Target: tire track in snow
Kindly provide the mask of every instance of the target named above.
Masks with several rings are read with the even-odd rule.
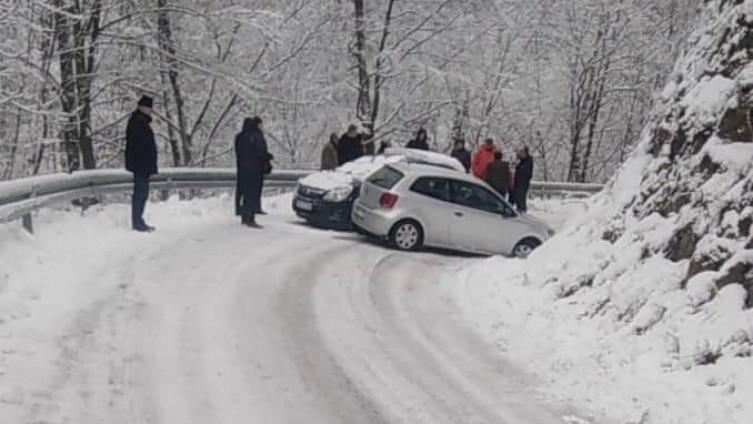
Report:
[[[536,383],[511,364],[507,363],[460,322],[457,309],[449,298],[443,297],[440,281],[442,277],[457,260],[445,257],[438,258],[430,255],[418,255],[402,256],[394,255],[382,261],[374,270],[369,282],[369,294],[396,344],[404,346],[421,363],[417,377],[439,401],[438,405],[447,405],[450,411],[441,422],[524,424],[534,422],[538,424],[563,422],[560,417],[543,407],[541,400],[534,397],[530,389]]]
[[[309,257],[285,275],[287,282],[279,297],[281,319],[284,324],[288,342],[288,350],[295,360],[295,364],[308,391],[314,393],[328,413],[328,423],[350,424],[355,422],[374,424],[386,424],[391,422],[373,401],[348,374],[331,354],[328,347],[321,337],[321,331],[314,305],[314,292],[322,274],[322,264],[341,261],[347,251],[359,251],[358,247],[350,243],[342,243],[342,245],[321,251]]]

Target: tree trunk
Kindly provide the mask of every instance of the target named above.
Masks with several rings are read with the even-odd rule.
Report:
[[[76,24],[77,67],[84,75],[77,75],[78,103],[78,120],[79,142],[84,169],[96,169],[96,160],[91,133],[91,119],[92,105],[91,90],[96,70],[96,45],[100,32],[100,24],[102,9],[101,0],[93,0],[89,17],[85,27],[81,21]]]
[[[179,68],[176,57],[176,49],[172,34],[168,0],[158,0],[157,3],[159,9],[158,16],[158,42],[160,50],[160,57],[164,64],[167,70],[167,74],[175,104],[175,108],[178,121],[177,126],[179,130],[182,144],[182,164],[189,165],[192,161],[192,140],[186,124],[186,119],[184,107],[184,101],[179,80]]]
[[[55,34],[58,46],[61,81],[60,96],[61,106],[64,114],[61,133],[67,159],[66,168],[70,172],[80,169],[80,153],[77,141],[78,137],[76,106],[76,66],[75,49],[71,32],[72,27],[67,14],[75,14],[71,7],[65,8],[63,0],[55,0],[53,4],[57,10],[54,14],[55,26]]]
[[[369,130],[369,138],[373,138],[380,107],[381,97],[381,88],[384,81],[382,74],[383,57],[382,55],[386,46],[386,42],[389,34],[395,0],[389,0],[383,24],[382,33],[379,46],[377,53],[373,89],[373,103],[371,107],[371,116]]]
[[[358,119],[363,123],[368,123],[371,118],[370,81],[367,65],[366,56],[366,40],[365,17],[364,0],[353,0],[354,7],[355,27],[355,44],[352,50],[352,54],[355,58],[358,72],[358,96],[356,108],[356,114]],[[373,124],[369,126],[373,128]]]

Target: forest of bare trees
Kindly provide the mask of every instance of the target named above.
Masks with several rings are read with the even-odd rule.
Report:
[[[669,0],[405,0],[0,0],[0,180],[35,174],[121,166],[125,120],[142,93],[156,98],[156,130],[164,166],[223,166],[232,163],[230,142],[243,116],[263,115],[267,134],[280,166],[308,166],[315,162],[319,148],[331,131],[341,131],[350,122],[357,122],[376,138],[388,135],[403,142],[421,125],[428,129],[434,150],[448,151],[453,137],[464,137],[472,146],[491,136],[508,152],[516,145],[527,143],[536,155],[539,179],[600,182],[610,176],[638,137],[659,83],[665,80],[695,14],[697,1]]]

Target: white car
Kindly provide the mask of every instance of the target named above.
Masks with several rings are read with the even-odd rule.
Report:
[[[452,157],[438,153],[409,149],[395,148],[386,150],[385,155],[366,156],[345,164],[333,171],[323,171],[314,173],[300,180],[293,201],[293,209],[299,217],[304,219],[310,224],[330,229],[343,230],[351,229],[351,212],[353,204],[359,193],[361,182],[371,173],[378,170],[386,164],[403,162],[425,164],[442,168],[464,171],[462,164]]]
[[[516,212],[506,200],[485,183],[465,173],[417,164],[396,163],[384,166],[365,180],[352,211],[352,222],[358,232],[388,240],[398,249],[409,251],[426,246],[482,254],[499,254],[524,258],[555,233],[543,222],[528,214]]]

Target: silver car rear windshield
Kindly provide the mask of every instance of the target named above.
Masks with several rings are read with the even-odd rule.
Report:
[[[383,189],[388,190],[392,189],[404,176],[404,174],[388,166],[385,166],[380,169],[367,178],[368,182],[377,186]]]

